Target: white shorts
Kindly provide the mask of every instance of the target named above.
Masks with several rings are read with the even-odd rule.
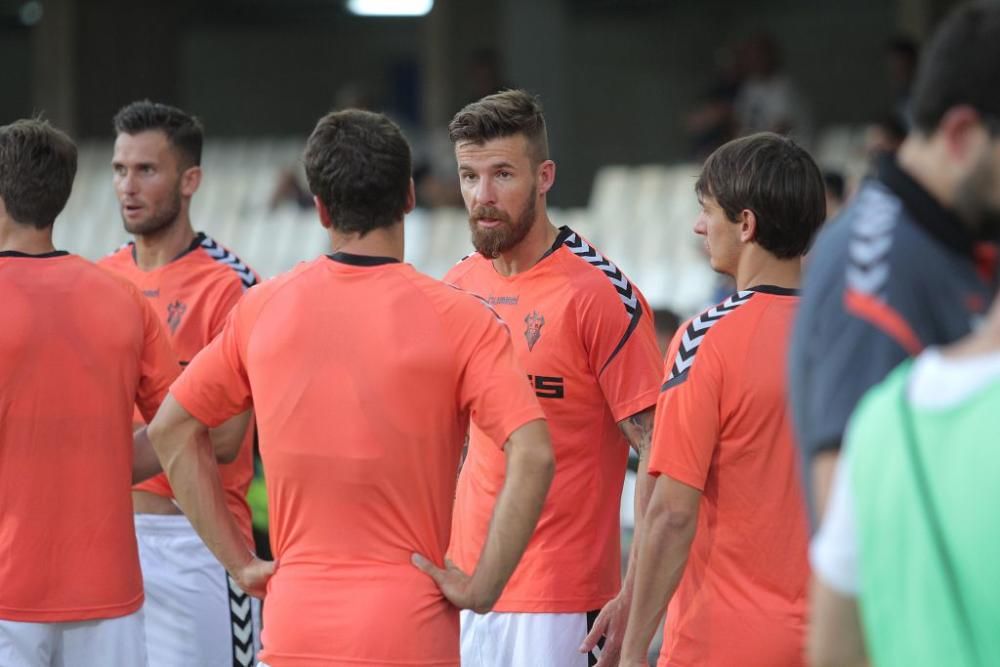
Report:
[[[493,612],[479,615],[464,609],[460,614],[461,664],[465,667],[493,667],[501,665],[512,667],[585,667],[596,664],[599,648],[588,654],[579,653],[579,648],[596,619],[597,612],[565,613],[527,613]]]
[[[244,667],[252,665],[259,649],[260,601],[242,592],[204,544],[184,515],[137,514],[134,518],[145,592],[144,616],[149,667]]]
[[[0,620],[0,667],[143,667],[147,664],[142,610],[118,618],[73,622],[34,623]]]

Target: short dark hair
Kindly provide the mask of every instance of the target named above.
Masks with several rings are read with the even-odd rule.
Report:
[[[491,140],[522,134],[526,137],[532,152],[532,159],[535,165],[549,158],[547,133],[543,110],[540,101],[534,96],[522,89],[502,91],[485,97],[464,107],[454,117],[449,125],[449,136],[453,144],[464,142],[482,144]]]
[[[163,131],[170,143],[180,154],[182,167],[200,166],[203,143],[203,127],[198,119],[176,107],[147,100],[141,100],[129,104],[119,110],[114,117],[113,126],[116,133],[133,135],[148,131]]]
[[[77,166],[77,148],[69,136],[42,119],[22,119],[0,128],[0,195],[10,217],[18,223],[44,229],[52,225],[65,206],[71,193]]]
[[[329,213],[334,229],[343,233],[358,233],[362,236],[378,228],[391,226],[405,215],[411,176],[411,150],[399,127],[383,114],[354,109],[329,113],[319,120],[307,143],[303,159],[310,191],[318,197]]]
[[[920,60],[912,93],[911,108],[914,127],[926,135],[935,131],[942,118],[950,108],[963,104],[971,106],[981,113],[1000,116],[1000,2],[980,2],[961,7],[948,16],[935,33]]]
[[[825,219],[825,191],[821,172],[809,154],[792,140],[774,133],[764,132],[733,140],[723,145],[708,157],[695,186],[699,199],[710,197],[716,201],[730,221],[737,222],[741,211],[748,208],[756,215],[756,243],[778,258],[787,259],[803,255],[808,249],[815,234]]]

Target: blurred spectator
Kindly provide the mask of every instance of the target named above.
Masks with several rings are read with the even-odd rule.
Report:
[[[919,50],[916,42],[907,37],[899,36],[890,41],[887,48],[887,68],[893,112],[902,122],[907,131],[912,123],[910,104],[911,91],[916,72],[919,55]]]
[[[811,122],[804,102],[792,81],[783,70],[782,53],[771,35],[760,34],[746,40],[739,48],[739,57],[746,71],[746,78],[735,100],[735,109],[739,134],[744,135],[765,131],[770,131],[782,134],[792,134],[801,141],[807,141],[811,135]]]
[[[844,204],[846,191],[844,177],[840,172],[827,170],[823,172],[823,178],[825,190],[826,212],[826,220],[828,221],[836,215]]]
[[[894,155],[902,144],[907,135],[907,128],[897,115],[888,115],[868,126],[865,132],[864,145],[865,155],[873,165],[881,155]]]
[[[661,352],[661,356],[665,355],[670,341],[680,325],[680,317],[674,312],[668,309],[662,308],[660,309],[655,309],[653,313],[655,330],[658,343]]]
[[[716,80],[703,95],[696,106],[686,115],[685,124],[691,143],[691,158],[701,163],[716,149],[736,136],[737,124],[735,116],[734,105],[744,77],[744,72],[732,46],[720,48],[716,55]]]

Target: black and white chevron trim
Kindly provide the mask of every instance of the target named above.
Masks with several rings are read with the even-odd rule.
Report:
[[[880,192],[868,189],[861,192],[856,206],[866,213],[854,221],[848,252],[849,258],[846,273],[846,282],[848,289],[873,296],[884,300],[890,276],[889,254],[893,243],[893,231],[899,216],[899,202]]]
[[[630,316],[634,316],[641,307],[632,286],[622,272],[609,260],[604,257],[581,237],[574,232],[567,237],[564,242],[568,249],[576,255],[602,271],[615,288],[621,300]]]
[[[234,254],[206,235],[202,240],[200,245],[212,258],[234,270],[239,277],[242,283],[244,291],[255,285],[257,281],[253,271]]]
[[[253,663],[255,650],[254,641],[253,605],[250,596],[241,590],[234,580],[227,574],[233,653],[233,667],[250,667]]]
[[[607,259],[575,232],[571,232],[565,239],[563,243],[572,253],[603,272],[618,294],[624,306],[626,312],[631,319],[626,331],[600,370],[600,374],[607,368],[624,346],[635,330],[643,313],[642,305],[635,290],[627,278],[614,263]]]
[[[754,292],[748,290],[735,293],[719,304],[709,309],[691,320],[684,332],[669,376],[661,390],[666,390],[675,384],[674,380],[682,376],[689,370],[693,363],[697,352],[708,330],[724,317],[738,308],[745,303],[753,296]]]

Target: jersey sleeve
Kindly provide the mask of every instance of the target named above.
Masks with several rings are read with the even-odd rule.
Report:
[[[638,290],[623,277],[626,293],[622,293],[610,284],[601,284],[589,291],[580,308],[578,326],[588,355],[590,367],[595,374],[614,419],[619,422],[656,404],[661,362],[650,308]]]
[[[241,281],[234,279],[226,282],[215,303],[209,324],[210,339],[215,338],[223,329],[228,319],[230,313],[245,292]]]
[[[471,318],[466,318],[467,333],[459,338],[459,354],[461,362],[458,397],[461,408],[488,437],[501,448],[516,429],[533,420],[546,418],[528,381],[526,372],[517,361],[507,326],[487,304],[469,295],[470,300],[475,299],[478,303],[472,304]]]
[[[654,475],[664,474],[691,487],[703,490],[713,456],[718,445],[721,427],[722,359],[712,336],[706,335],[698,350],[693,362],[682,374],[670,377],[669,363],[657,403],[648,473]],[[667,358],[668,362],[677,353],[684,330],[682,326],[671,343]]]
[[[171,388],[171,394],[188,412],[205,425],[215,427],[232,417],[249,409],[252,403],[249,379],[245,363],[245,340],[241,339],[240,331],[246,324],[242,321],[243,309],[238,306],[232,310],[220,334],[198,353]]]
[[[180,371],[180,367],[169,341],[167,333],[149,302],[131,286],[135,294],[135,300],[141,313],[143,332],[143,345],[140,363],[140,378],[137,388],[136,407],[147,424],[152,420],[165,397],[172,383],[177,377]]]
[[[822,451],[839,450],[848,420],[864,393],[887,376],[890,371],[910,355],[900,341],[872,322],[849,313],[838,304],[828,304],[815,309],[804,303],[794,327],[789,365],[790,396],[798,445],[806,462]]]

